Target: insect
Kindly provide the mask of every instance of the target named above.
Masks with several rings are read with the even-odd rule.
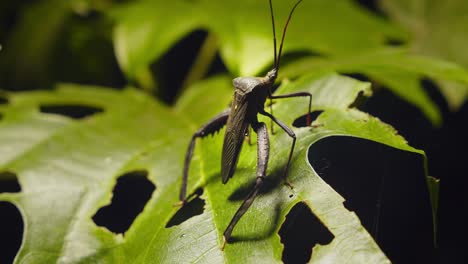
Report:
[[[202,138],[216,132],[226,125],[221,160],[221,178],[224,185],[234,174],[244,139],[250,125],[257,134],[257,168],[255,185],[233,217],[223,234],[223,248],[230,238],[233,230],[240,218],[244,215],[255,199],[265,179],[269,156],[269,137],[266,123],[258,121],[257,115],[260,114],[268,117],[286,132],[293,139],[287,162],[282,175],[286,181],[287,173],[294,150],[296,139],[295,133],[286,125],[264,109],[265,99],[279,99],[297,97],[309,97],[309,105],[306,125],[310,125],[310,119],[312,96],[308,91],[282,95],[272,95],[272,88],[278,75],[280,59],[287,27],[294,11],[302,0],[297,1],[291,10],[288,18],[284,27],[279,52],[277,53],[275,26],[272,1],[269,0],[270,11],[273,31],[274,57],[274,68],[268,72],[265,77],[239,77],[232,80],[235,90],[231,107],[214,117],[193,134],[185,158],[182,183],[179,197],[182,205],[186,203],[186,192],[189,168],[197,138]]]

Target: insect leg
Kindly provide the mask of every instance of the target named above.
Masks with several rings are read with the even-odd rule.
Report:
[[[310,126],[311,122],[311,112],[312,98],[312,94],[308,92],[299,92],[295,93],[280,95],[270,95],[269,98],[272,99],[292,98],[295,97],[309,97],[308,113],[307,118],[307,126]]]
[[[223,243],[222,248],[224,248],[225,243],[228,241],[235,226],[240,219],[246,212],[253,202],[255,198],[258,194],[260,188],[263,184],[264,179],[266,175],[267,166],[269,158],[269,142],[268,131],[265,123],[261,122],[262,123],[253,123],[252,126],[257,134],[257,150],[258,154],[257,161],[257,166],[256,181],[255,185],[233,217],[223,234]]]
[[[198,130],[193,134],[192,138],[187,150],[184,165],[183,175],[179,198],[183,205],[186,201],[186,192],[188,177],[189,168],[193,153],[195,145],[196,138],[202,138],[210,134],[212,134],[221,129],[226,123],[230,113],[230,108],[224,111],[213,118],[205,124]]]
[[[263,110],[262,110],[258,112],[263,115],[267,116],[270,118],[277,124],[293,139],[286,167],[285,168],[283,174],[284,179],[287,180],[287,174],[290,163],[294,150],[296,140],[296,136],[292,129],[280,121],[272,115],[269,113]],[[292,187],[292,185],[287,181],[286,181],[289,186]]]
[[[272,101],[273,99],[270,93],[269,100],[270,98],[270,102],[269,106],[271,115],[273,115],[273,109],[272,104],[273,106],[273,101]],[[274,135],[275,134],[274,129],[273,122],[270,118],[270,130],[272,135]]]
[[[250,132],[251,128],[249,126],[246,131],[245,136],[246,136],[248,145],[250,146],[252,142],[251,141],[251,130]]]

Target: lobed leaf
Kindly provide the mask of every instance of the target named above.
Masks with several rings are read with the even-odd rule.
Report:
[[[308,148],[321,139],[332,136],[349,136],[367,139],[399,149],[425,155],[422,151],[410,147],[394,129],[377,119],[351,107],[359,94],[370,95],[370,84],[327,72],[316,72],[279,87],[279,92],[309,91],[314,94],[314,110],[323,111],[311,127],[293,129],[298,139],[288,178],[296,188],[292,189],[282,184],[281,176],[292,139],[280,131],[269,137],[272,142],[267,184],[252,206],[236,227],[233,234],[234,241],[221,252],[222,233],[242,201],[244,192],[251,188],[256,166],[256,145],[245,145],[235,175],[228,184],[222,185],[219,174],[222,133],[199,140],[190,173],[189,192],[203,188],[204,212],[170,228],[166,225],[179,208],[173,206],[178,200],[183,159],[190,136],[198,126],[223,109],[232,93],[229,79],[223,76],[205,81],[183,97],[173,109],[167,107],[132,88],[116,91],[98,87],[63,85],[54,90],[7,94],[8,104],[2,106],[3,118],[0,122],[0,171],[11,171],[17,175],[22,188],[20,193],[0,193],[0,200],[13,202],[20,210],[25,224],[23,244],[14,262],[49,263],[53,262],[74,263],[194,263],[257,262],[280,263],[283,246],[277,233],[289,210],[298,202],[305,202],[335,237],[329,245],[316,245],[312,258],[317,263],[341,262],[360,263],[365,260],[375,263],[389,263],[388,259],[361,224],[358,217],[343,206],[344,199],[326,183],[320,177],[307,161]],[[98,209],[110,202],[112,189],[117,177],[134,170],[146,170],[156,189],[147,205],[125,234],[115,234],[104,228],[96,226],[91,219]],[[82,105],[102,108],[103,112],[79,120],[40,112],[40,105]],[[305,113],[307,103],[304,98],[275,101],[274,115],[290,125],[296,117]]]
[[[196,29],[204,29],[214,33],[219,39],[221,57],[232,73],[243,76],[257,74],[272,62],[273,58],[272,32],[268,1],[221,1],[206,0],[194,2],[184,1],[175,1],[144,0],[123,5],[110,12],[117,23],[114,32],[114,41],[117,52],[117,57],[122,68],[131,79],[136,76],[138,69],[145,68],[158,58],[185,35]],[[287,33],[288,37],[285,51],[307,50],[327,54],[339,54],[372,49],[382,46],[389,39],[404,39],[405,35],[401,30],[359,7],[350,0],[336,1],[331,4],[320,0],[312,0],[303,2],[295,14]],[[295,1],[274,1],[274,7],[278,42],[287,16]],[[359,27],[359,31],[353,30]]]
[[[311,57],[300,59],[285,66],[282,71],[282,75],[287,76],[298,76],[315,69],[328,70],[334,70],[345,73],[361,73],[366,75],[389,89],[397,95],[419,108],[433,124],[440,126],[442,122],[440,111],[425,92],[421,84],[422,78],[431,78],[460,84],[468,84],[468,71],[464,68],[456,64],[433,58],[413,55],[409,55],[405,49],[397,49],[386,49],[347,56],[338,56],[329,58]]]
[[[321,55],[294,62],[287,70],[286,76],[297,76],[302,73],[322,68],[336,71],[366,74],[388,88],[398,96],[419,108],[434,125],[440,126],[442,122],[440,111],[421,86],[421,79],[426,77],[439,81],[442,91],[454,109],[463,103],[465,97],[468,78],[468,74],[463,67],[441,60],[446,59],[464,64],[462,57],[442,56],[434,52],[417,52],[424,55],[434,55],[440,59],[412,55],[407,49],[389,49],[389,41],[410,42],[410,46],[419,43],[433,43],[425,38],[414,41],[408,39],[408,35],[400,28],[358,6],[354,1],[347,0],[330,2],[318,0],[311,0],[302,2],[296,11],[288,29],[284,54],[294,52]],[[123,5],[110,12],[115,20],[114,41],[120,66],[130,79],[143,78],[149,65],[158,59],[178,41],[196,29],[204,29],[218,38],[220,55],[231,73],[242,76],[256,75],[267,67],[272,64],[273,56],[271,22],[267,1],[218,1],[206,0],[194,2],[174,1],[168,3],[157,0],[146,0]],[[289,12],[295,1],[274,1],[274,8],[278,42],[281,38],[281,30]],[[405,18],[411,17],[412,13],[400,15],[401,8],[398,3],[388,3],[384,2],[383,6],[405,25]],[[460,6],[445,4],[451,10]],[[459,41],[454,39],[453,43],[465,43]],[[412,25],[415,31],[421,28]],[[440,35],[448,31],[439,31]],[[420,32],[413,33],[418,37]],[[415,16],[415,22],[420,16]]]

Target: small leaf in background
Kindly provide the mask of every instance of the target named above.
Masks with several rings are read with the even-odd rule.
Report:
[[[7,43],[2,43],[2,49],[0,52],[0,81],[4,84],[13,84],[16,90],[30,88],[38,83],[50,84],[50,73],[48,69],[51,65],[50,62],[53,55],[53,51],[57,46],[57,41],[65,23],[71,14],[68,2],[57,0],[47,0],[45,1],[37,1],[29,5],[21,6],[24,10],[19,18],[14,30],[9,37]]]
[[[84,4],[81,10],[78,6],[83,4],[81,0],[66,1],[48,0],[40,0],[33,3],[14,3],[14,1],[3,1],[0,9],[5,6],[6,11],[1,10],[1,23],[10,24],[3,33],[0,27],[0,87],[4,89],[16,91],[50,87],[57,82],[70,82],[118,87],[124,87],[125,81],[116,61],[112,45],[111,30],[112,26],[107,17],[95,10],[88,10]]]

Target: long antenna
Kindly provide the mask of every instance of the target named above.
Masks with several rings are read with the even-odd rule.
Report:
[[[283,30],[282,38],[278,55],[276,56],[276,39],[275,41],[275,67],[279,72],[279,66],[282,50],[285,37],[287,28],[290,20],[294,11],[298,5],[303,1],[301,0],[300,0],[296,2],[296,3],[293,7],[286,22],[285,26]],[[270,8],[271,6],[271,0],[270,1]],[[277,60],[276,58],[277,57]]]
[[[272,0],[269,0],[270,10],[271,17],[272,23],[273,34],[274,50],[274,64],[276,68],[277,60],[277,50],[276,35],[275,24],[273,10],[272,4]]]

